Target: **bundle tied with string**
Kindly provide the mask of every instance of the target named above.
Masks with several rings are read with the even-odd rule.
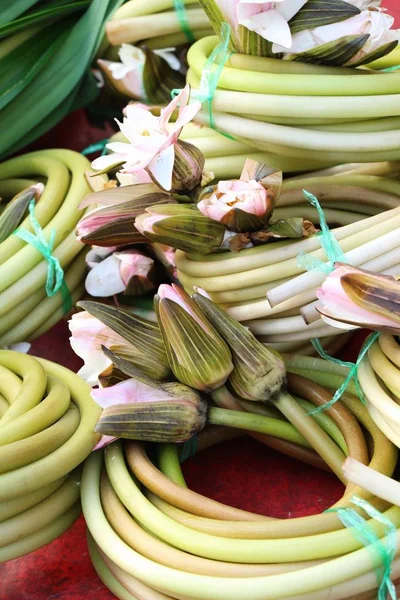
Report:
[[[391,56],[385,57],[370,66],[349,67],[309,64],[306,58],[290,61],[269,57],[253,56],[235,51],[222,67],[214,95],[214,123],[218,130],[231,135],[257,152],[267,152],[283,165],[285,160],[298,165],[297,171],[316,169],[346,163],[400,160],[398,142],[400,126],[399,96],[400,92],[400,77],[397,68],[393,68]],[[199,89],[204,67],[212,54],[224,38],[222,33],[217,36],[202,39],[194,43],[188,53],[189,69],[186,81],[195,89]],[[196,116],[196,121],[204,126],[209,120],[205,113]]]
[[[234,140],[235,138],[229,134],[218,130],[216,126],[213,111],[213,104],[214,96],[222,70],[232,53],[229,49],[231,29],[228,23],[223,23],[221,30],[221,42],[213,50],[205,64],[202,72],[199,89],[197,90],[192,90],[191,99],[200,101],[202,103],[207,103],[208,119],[208,124],[210,128],[220,133],[229,139]],[[173,89],[171,94],[174,98],[181,90]]]
[[[378,600],[397,599],[396,588],[391,580],[392,564],[396,554],[397,545],[396,526],[386,517],[366,500],[355,495],[350,502],[365,511],[369,517],[381,523],[385,526],[385,537],[381,539],[375,533],[369,526],[364,518],[352,508],[348,507],[345,508],[341,507],[328,510],[327,512],[335,512],[343,524],[352,531],[356,539],[363,543],[370,550],[374,564],[379,585],[378,594]]]
[[[334,236],[332,234],[327,224],[324,212],[318,200],[315,196],[304,190],[303,192],[306,199],[316,208],[318,212],[321,231],[317,234],[328,261],[324,262],[318,259],[311,257],[304,253],[299,254],[297,258],[299,266],[309,271],[316,271],[324,273],[328,276],[334,269],[337,262],[348,264],[348,260]],[[337,389],[330,402],[315,409],[316,413],[328,409],[340,399],[346,391],[351,380],[354,379],[357,392],[360,399],[364,401],[364,395],[358,380],[358,368],[371,346],[379,336],[378,331],[367,339],[362,348],[355,363],[340,360],[326,353],[319,339],[312,339],[311,342],[315,349],[322,358],[333,362],[339,365],[349,368],[349,372],[341,386]]]
[[[58,259],[52,254],[54,245],[55,234],[55,230],[52,230],[49,241],[46,241],[43,231],[35,216],[35,201],[31,200],[29,207],[30,218],[32,227],[35,233],[34,234],[22,228],[18,228],[13,234],[30,244],[41,253],[48,264],[48,269],[45,287],[47,296],[51,297],[60,290],[63,302],[63,309],[65,313],[69,312],[73,305],[72,298],[64,277],[64,272]]]
[[[334,174],[313,172],[302,177],[284,179],[280,196],[271,215],[274,221],[293,217],[307,219],[316,224],[320,218],[316,205],[307,200],[320,196],[325,218],[319,227],[328,231],[326,221],[331,227],[332,238],[322,235],[313,235],[305,239],[275,240],[264,245],[244,249],[239,252],[228,251],[204,255],[177,250],[176,259],[179,280],[189,293],[197,287],[206,291],[214,302],[223,306],[232,317],[246,325],[259,340],[281,352],[314,353],[310,340],[319,338],[326,352],[334,355],[351,335],[351,331],[345,333],[321,319],[316,298],[318,289],[336,261],[347,262],[356,267],[382,274],[392,275],[400,272],[400,215],[399,202],[400,186],[397,180],[380,175],[365,175],[362,166],[348,167]],[[328,257],[321,243],[325,238]],[[320,269],[314,269],[315,264],[320,264]],[[306,203],[304,195],[305,188],[310,195],[306,194]]]
[[[16,221],[6,237],[0,243],[0,346],[7,346],[24,341],[32,341],[44,333],[65,316],[84,293],[84,276],[86,269],[86,247],[76,240],[75,229],[84,212],[78,207],[90,190],[85,176],[91,167],[89,161],[80,154],[69,150],[53,149],[34,152],[13,158],[0,164],[0,194],[7,211],[13,211],[15,197],[39,182],[43,182],[43,190],[36,204],[31,201]]]

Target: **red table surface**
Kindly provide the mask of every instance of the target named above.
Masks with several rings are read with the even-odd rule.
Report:
[[[205,451],[185,462],[183,471],[190,488],[209,497],[235,507],[278,518],[290,518],[315,514],[323,511],[341,497],[343,487],[336,477],[284,456],[248,438],[243,438]],[[97,576],[91,564],[86,545],[84,521],[82,515],[71,528],[51,544],[27,556],[0,565],[0,600],[113,600],[114,596],[105,588]],[[107,136],[110,132],[89,127],[83,111],[78,111],[68,117],[58,126],[34,145],[35,148],[54,147],[66,147],[76,150],[80,150],[90,144]],[[67,326],[64,320],[34,343],[30,353],[56,361],[76,371],[81,363],[69,347]],[[342,353],[342,359],[353,360],[361,339],[359,335]],[[400,20],[400,6],[395,0],[382,3]]]

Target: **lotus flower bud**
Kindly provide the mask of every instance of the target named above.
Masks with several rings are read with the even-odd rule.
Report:
[[[169,365],[160,329],[157,323],[150,321],[121,309],[96,302],[87,301],[81,302],[77,305],[86,310],[86,313],[77,313],[70,322],[70,327],[72,334],[71,345],[75,352],[84,359],[89,373],[94,372],[97,376],[92,375],[89,382],[96,385],[98,375],[112,363],[129,376],[133,375],[127,366],[139,370],[152,379],[160,380],[168,378],[170,374]],[[100,363],[98,369],[91,367],[96,356]],[[114,353],[106,356],[103,351],[103,345]],[[116,360],[123,359],[121,363]]]
[[[147,380],[139,381],[135,379],[130,379],[110,388],[96,390],[92,392],[94,399],[105,408],[94,430],[107,436],[105,441],[109,443],[117,438],[131,439],[149,442],[166,443],[177,443],[184,442],[203,429],[206,423],[208,407],[207,402],[196,392],[190,388],[180,383],[173,383],[155,384]]]
[[[249,159],[245,163],[240,180],[220,181],[216,186],[208,188],[204,191],[197,206],[202,214],[214,220],[222,223],[232,230],[240,232],[247,232],[261,229],[267,224],[272,214],[275,204],[279,197],[282,184],[282,172],[269,168],[262,164]]]
[[[182,78],[178,73],[180,66],[180,60],[173,54],[172,49],[151,50],[147,48],[144,50],[131,44],[122,43],[118,52],[121,63],[101,59],[97,61],[101,70],[111,87],[127,97],[145,102],[165,104],[169,99],[169,90],[180,86]],[[161,76],[164,85],[160,85]]]
[[[195,389],[206,392],[216,389],[225,382],[233,368],[230,351],[222,338],[212,326],[201,310],[184,290],[174,284],[170,285],[163,284],[159,288],[158,293],[155,297],[155,307],[167,354],[171,369],[178,380]]]
[[[285,59],[333,65],[352,66],[359,66],[371,62],[388,54],[397,46],[400,36],[399,30],[390,30],[394,22],[394,18],[377,9],[358,11],[357,7],[352,7],[359,13],[340,22],[335,22],[318,26],[312,20],[313,28],[299,30],[293,36],[289,51],[285,47],[273,44],[273,52],[286,52],[283,57]]]
[[[172,176],[172,184],[171,191],[174,193],[189,193],[201,184],[203,176],[203,172],[205,163],[205,158],[201,151],[194,145],[184,141],[179,140],[174,146],[175,152],[175,158]]]
[[[249,400],[265,402],[271,400],[281,392],[286,383],[286,374],[284,362],[279,354],[260,343],[248,329],[233,319],[220,307],[214,303],[202,293],[196,292],[193,296],[194,300],[222,336],[229,346],[231,351],[234,368],[228,379],[228,384],[239,397]]]
[[[77,226],[76,234],[78,240],[86,244],[106,247],[132,244],[147,243],[147,239],[135,228],[135,218],[144,212],[148,207],[158,204],[175,203],[174,197],[162,191],[153,184],[142,184],[107,190],[91,194],[85,200],[82,206],[93,203],[104,205],[91,212],[80,220]]]
[[[224,240],[226,229],[224,225],[202,215],[195,205],[178,204],[176,205],[159,205],[148,208],[145,213],[136,218],[135,223],[136,229],[152,241],[170,246],[191,253],[209,254],[222,246]]]
[[[0,215],[0,243],[4,241],[10,235],[11,235],[22,221],[27,213],[30,202],[33,200],[38,201],[45,187],[42,183],[37,183],[17,194],[6,206],[4,210]]]
[[[317,308],[325,322],[335,327],[348,330],[354,327],[363,327],[374,330],[400,335],[400,282],[390,276],[376,274],[341,263],[336,263],[334,271],[328,276],[317,294],[320,304]]]
[[[93,266],[86,277],[85,284],[86,290],[91,296],[98,297],[109,297],[121,293],[128,295],[142,295],[147,293],[154,289],[155,283],[155,265],[154,260],[147,256],[136,250],[126,250],[119,252],[115,251],[98,263],[90,262]]]
[[[190,103],[190,88],[188,84],[166,107],[162,109],[159,118],[152,114],[146,107],[130,104],[126,107],[123,122],[119,124],[121,131],[129,143],[115,142],[106,145],[114,154],[98,157],[92,164],[92,168],[101,172],[106,172],[112,169],[121,169],[124,174],[136,173],[145,169],[154,181],[162,188],[168,191],[172,190],[175,155],[185,157],[189,151],[184,145],[185,150],[174,150],[184,125],[190,122],[201,108],[201,103],[197,101]],[[176,109],[178,109],[178,117],[174,124],[169,125],[169,121]],[[193,184],[193,175],[189,176],[186,167],[184,177]],[[175,174],[175,182],[178,186],[177,180],[178,174]],[[190,162],[194,160],[192,155]]]

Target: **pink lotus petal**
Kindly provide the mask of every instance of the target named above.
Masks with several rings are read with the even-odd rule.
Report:
[[[160,299],[167,299],[179,305],[209,334],[209,329],[206,324],[198,315],[196,311],[197,307],[189,295],[181,288],[175,284],[167,285],[169,284],[161,284],[158,289],[157,293]]]
[[[172,178],[175,155],[174,145],[170,145],[161,152],[155,156],[148,166],[148,170],[151,174],[156,182],[166,191],[170,191],[172,186]]]
[[[138,402],[154,402],[170,400],[171,396],[167,392],[160,388],[151,386],[132,378],[109,387],[105,388],[93,389],[91,394],[96,403],[104,409],[116,405],[125,404],[129,405]]]
[[[95,159],[91,164],[92,169],[101,171],[125,161],[125,155],[119,155],[114,153],[107,155],[101,156]]]
[[[101,449],[115,441],[117,438],[113,436],[103,435],[102,435],[99,441],[93,449],[92,451],[97,451],[95,450]]]
[[[124,291],[126,286],[122,279],[120,272],[120,262],[115,255],[111,255],[96,265],[91,270],[86,277],[85,284],[86,291],[93,297],[110,297]]]

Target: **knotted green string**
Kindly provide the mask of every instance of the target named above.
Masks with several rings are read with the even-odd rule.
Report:
[[[349,263],[340,246],[328,227],[324,212],[317,198],[312,194],[303,189],[303,194],[306,200],[314,206],[318,213],[321,231],[317,235],[328,259],[327,263],[312,257],[303,252],[298,255],[297,260],[298,266],[308,271],[315,270],[322,272],[329,275],[334,269],[335,262]]]
[[[189,21],[188,16],[184,2],[184,0],[173,0],[174,7],[179,23],[181,29],[184,34],[189,42],[192,43],[196,41],[196,39],[191,29]]]
[[[84,156],[92,154],[99,152],[101,152],[101,156],[105,155],[107,152],[106,146],[110,139],[106,138],[88,146],[81,152]]]
[[[372,552],[379,557],[379,564],[376,568],[376,572],[379,585],[378,600],[386,600],[388,596],[393,600],[397,599],[395,587],[391,579],[392,563],[396,553],[397,540],[396,539],[397,530],[395,525],[367,501],[356,496],[350,501],[355,505],[361,508],[372,518],[381,523],[385,526],[385,537],[382,541],[378,536],[369,526],[366,520],[352,508],[341,508],[331,509],[325,512],[336,512],[339,518],[346,528],[350,528],[356,539],[362,543]]]
[[[381,72],[394,72],[400,70],[400,65],[396,65],[398,66],[394,66],[384,69],[382,69]]]
[[[343,361],[327,354],[323,348],[319,339],[314,339],[310,341],[320,356],[324,359],[339,365],[347,367],[350,369],[348,374],[343,383],[336,391],[334,395],[330,401],[310,412],[309,415],[313,415],[330,408],[341,398],[346,391],[351,381],[354,380],[357,393],[362,402],[365,403],[365,396],[358,379],[358,368],[362,361],[373,344],[378,339],[380,332],[376,332],[368,337],[361,350],[355,363]]]
[[[224,22],[221,29],[221,42],[216,46],[206,62],[203,69],[200,82],[200,90],[192,90],[191,98],[198,100],[202,103],[207,102],[209,119],[209,126],[231,140],[236,139],[229,134],[219,130],[216,126],[212,108],[215,93],[218,86],[218,82],[223,69],[227,61],[233,53],[229,51],[231,28],[228,23]],[[174,88],[171,93],[171,96],[174,97],[182,91]]]
[[[188,441],[184,443],[182,449],[179,460],[181,464],[182,463],[190,458],[196,454],[198,450],[198,442],[197,435],[193,435]]]
[[[308,271],[315,270],[329,275],[334,269],[335,262],[349,263],[339,244],[328,227],[324,212],[317,198],[312,194],[303,189],[304,198],[316,208],[318,213],[321,231],[317,235],[319,236],[321,245],[325,252],[328,262],[324,262],[320,260],[303,253],[299,254],[297,258],[298,265]],[[367,339],[361,350],[355,363],[343,361],[327,354],[323,348],[319,339],[312,339],[311,343],[322,358],[339,365],[349,368],[349,373],[340,387],[335,393],[330,401],[310,412],[310,415],[317,414],[332,407],[343,395],[346,391],[351,381],[354,380],[358,396],[363,403],[365,401],[363,392],[358,379],[358,368],[371,346],[379,336],[379,333],[375,333]]]
[[[43,230],[40,225],[35,216],[35,200],[32,199],[29,206],[30,219],[34,234],[22,228],[18,228],[13,234],[31,245],[42,254],[48,264],[47,278],[45,288],[47,296],[51,297],[59,291],[62,295],[63,307],[65,313],[69,312],[73,305],[71,296],[64,278],[64,272],[58,259],[52,255],[56,231],[52,230],[49,241],[46,241]]]

